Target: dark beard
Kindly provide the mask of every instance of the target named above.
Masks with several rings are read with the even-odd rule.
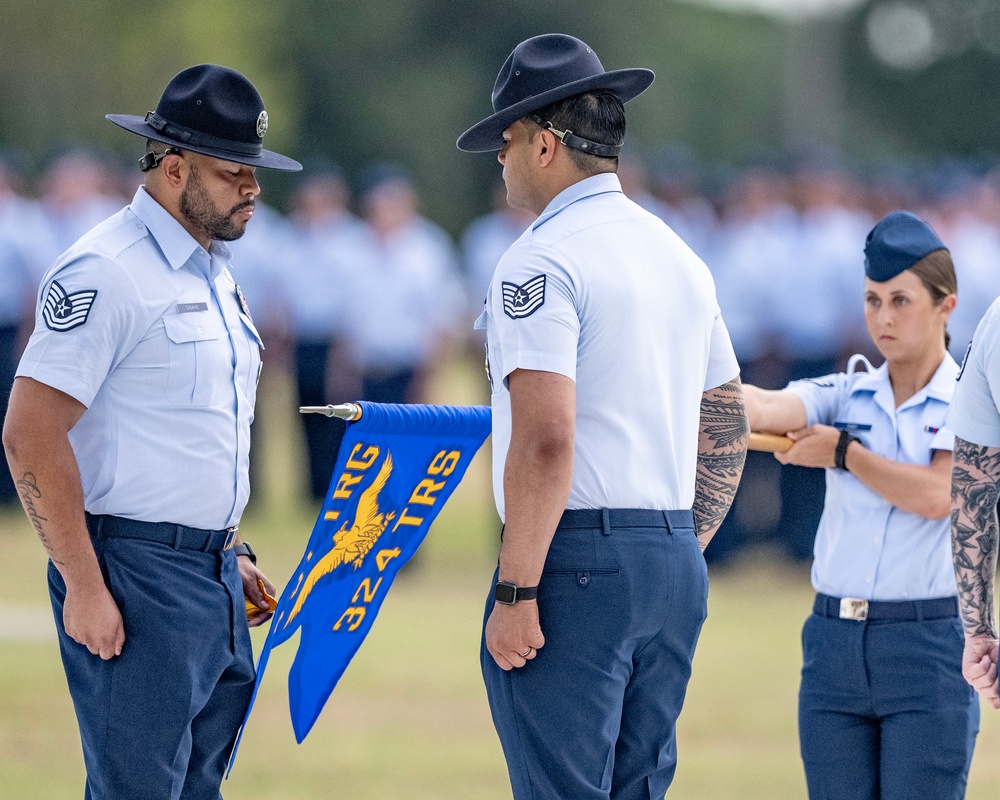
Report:
[[[179,211],[193,225],[203,230],[210,239],[225,242],[237,240],[245,233],[246,225],[235,222],[231,217],[238,211],[248,207],[252,208],[254,204],[253,200],[236,205],[227,215],[220,212],[205,190],[200,178],[200,173],[197,167],[192,163],[188,180],[179,200]]]

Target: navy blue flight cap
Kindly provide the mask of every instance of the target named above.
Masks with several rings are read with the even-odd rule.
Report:
[[[155,112],[151,111],[144,116],[109,114],[106,118],[126,130],[181,149],[236,163],[284,171],[298,171],[302,169],[300,162],[262,148],[262,142],[268,127],[268,118],[260,94],[247,78],[233,69],[211,64],[191,67],[180,72],[167,84]]]
[[[947,248],[927,223],[910,212],[902,211],[893,211],[880,220],[868,234],[865,245],[865,275],[875,282],[885,282],[913,266],[930,253]]]
[[[553,103],[578,94],[601,89],[612,91],[624,103],[643,92],[653,81],[654,73],[648,69],[636,68],[606,72],[596,54],[582,41],[566,34],[545,34],[527,39],[515,48],[502,67],[495,83],[492,96],[494,113],[469,129],[458,138],[457,147],[465,152],[487,152],[501,149],[503,145],[502,133],[514,122]]]

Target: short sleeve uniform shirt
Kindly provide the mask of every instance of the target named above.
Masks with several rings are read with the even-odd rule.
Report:
[[[571,378],[576,383],[576,426],[574,468],[568,508],[630,508],[685,509],[693,505],[702,392],[736,378],[739,368],[716,300],[713,280],[706,266],[663,222],[623,196],[617,176],[604,173],[576,183],[560,193],[500,260],[487,295],[486,309],[476,326],[487,328],[488,366],[492,390],[495,497],[503,518],[503,471],[510,439],[510,400],[506,378],[517,369],[553,372]]]
[[[962,367],[949,417],[949,425],[958,437],[975,444],[988,447],[1000,447],[1000,339],[1000,298],[990,306],[977,328]]]
[[[229,272],[229,249],[216,241],[207,252],[141,187],[130,205],[85,235],[53,265],[41,282],[35,328],[18,369],[18,375],[29,377],[72,396],[87,408],[69,436],[80,469],[86,508],[88,512],[219,530],[237,524],[248,498],[249,432],[260,368],[259,339],[248,310]]]
[[[812,580],[815,589],[830,596],[895,601],[953,596],[957,592],[951,558],[949,519],[933,520],[901,510],[860,481],[847,470],[826,469],[826,498],[815,541]],[[787,389],[804,401],[808,425],[821,424],[848,430],[868,450],[899,463],[929,466],[935,450],[953,450],[954,435],[945,425],[946,414],[953,394],[958,366],[947,353],[928,385],[897,407],[886,365],[867,371],[853,371],[860,356],[853,357],[847,372],[791,383]]]

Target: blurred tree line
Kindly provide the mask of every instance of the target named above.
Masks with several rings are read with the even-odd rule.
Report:
[[[429,214],[454,232],[485,209],[500,167],[491,156],[459,154],[453,142],[464,129],[490,113],[490,94],[498,69],[516,42],[552,30],[574,34],[592,44],[607,69],[646,65],[658,74],[651,90],[630,104],[629,148],[649,158],[666,142],[684,143],[702,160],[734,163],[792,145],[837,147],[853,158],[920,157],[945,151],[957,155],[1000,151],[1000,106],[990,95],[1000,76],[1000,61],[994,52],[957,53],[918,70],[893,70],[877,62],[866,44],[865,24],[876,0],[837,18],[801,23],[665,0],[553,0],[545,4],[516,0],[500,4],[431,0],[173,0],[129,6],[113,0],[6,0],[0,32],[0,141],[26,152],[37,165],[66,141],[82,141],[106,148],[111,156],[129,160],[138,155],[137,143],[102,119],[105,113],[142,113],[154,107],[164,84],[180,69],[199,62],[223,63],[245,72],[261,90],[272,122],[266,144],[309,163],[320,157],[334,161],[354,183],[373,162],[396,160],[412,168]],[[267,175],[265,198],[280,205],[295,176]]]

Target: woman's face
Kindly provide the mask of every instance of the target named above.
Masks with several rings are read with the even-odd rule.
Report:
[[[865,317],[870,337],[888,362],[904,363],[921,359],[939,349],[943,350],[945,324],[956,303],[955,295],[949,295],[935,306],[929,291],[913,272],[906,270],[888,281],[880,282],[865,278]]]

